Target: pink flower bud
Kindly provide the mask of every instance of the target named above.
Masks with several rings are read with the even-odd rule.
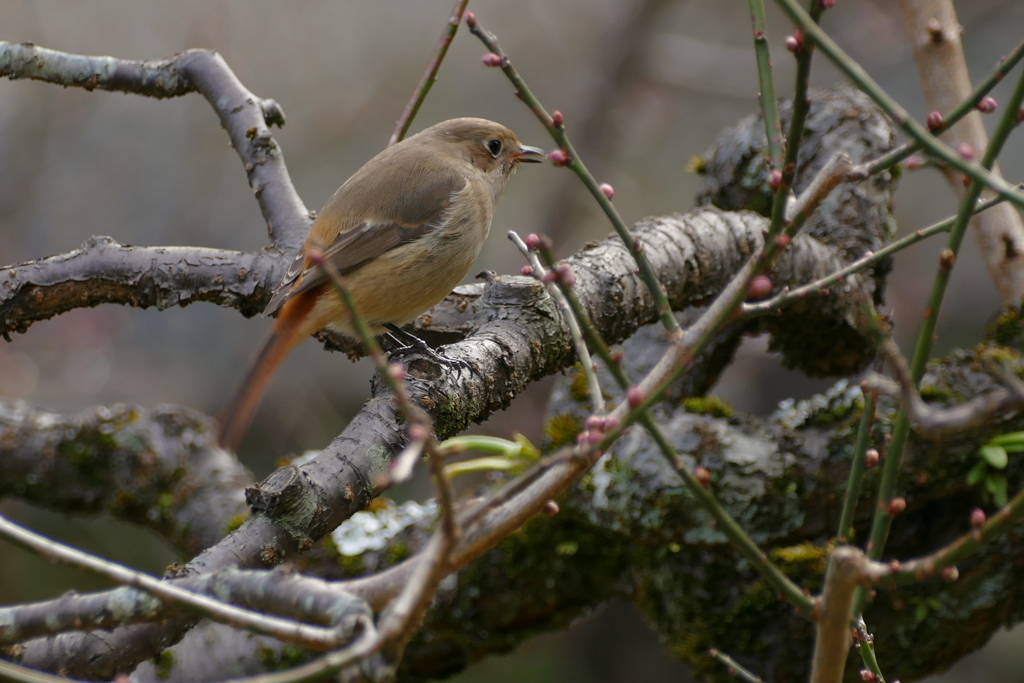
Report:
[[[502,65],[502,58],[498,55],[494,53],[487,53],[482,56],[482,61],[485,66],[494,67],[498,67]]]
[[[608,183],[602,183],[599,187],[601,192],[607,199],[611,200],[614,196],[615,192],[613,186]]]
[[[522,266],[520,271],[521,275],[526,276],[534,276],[534,269],[530,264]]]
[[[976,106],[979,111],[985,114],[993,113],[997,108],[997,103],[995,99],[989,96],[981,99]]]
[[[645,397],[642,391],[639,387],[633,386],[628,389],[626,393],[627,401],[631,408],[635,408],[643,403]]]
[[[531,233],[526,236],[525,243],[530,250],[535,250],[541,243],[541,239],[536,233]]]
[[[903,165],[906,169],[911,171],[916,170],[921,167],[925,165],[925,160],[920,156],[916,155],[912,155],[904,161]]]
[[[556,110],[552,114],[552,124],[556,129],[564,127],[564,119],[563,115],[560,111]]]
[[[900,515],[906,508],[907,504],[905,499],[901,497],[898,497],[891,500],[888,507],[888,514],[893,517]]]
[[[785,39],[785,46],[787,50],[794,54],[802,52],[804,45],[804,36],[801,30],[797,30]]]
[[[568,153],[563,149],[559,148],[548,153],[548,157],[552,164],[557,167],[564,167],[570,163],[570,159]]]
[[[771,294],[773,286],[772,280],[767,275],[758,275],[753,278],[748,286],[747,293],[747,299],[753,301],[757,301],[765,298]]]
[[[871,469],[877,465],[880,459],[880,455],[877,449],[872,448],[865,451],[865,465],[867,469]]]
[[[941,113],[937,111],[932,111],[927,115],[926,123],[929,131],[933,133],[942,128],[944,121]]]
[[[702,466],[697,466],[694,471],[694,475],[701,487],[705,489],[710,489],[710,472]]]
[[[947,247],[940,252],[940,259],[939,257],[940,268],[946,272],[951,271],[956,261],[956,256],[954,252]]]

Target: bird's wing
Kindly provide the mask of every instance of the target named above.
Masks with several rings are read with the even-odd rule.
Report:
[[[446,212],[456,196],[468,186],[466,179],[452,173],[449,178],[431,185],[431,197],[420,197],[407,193],[401,195],[401,203],[412,204],[420,210],[404,211],[393,209],[389,212],[415,216],[413,221],[400,222],[396,220],[366,220],[338,234],[332,243],[323,249],[323,259],[331,261],[341,275],[350,272],[396,247],[416,240],[438,228],[444,221]],[[275,290],[264,312],[264,316],[274,315],[286,301],[295,296],[329,281],[322,268],[309,264],[307,250],[305,246],[296,256],[284,278]]]

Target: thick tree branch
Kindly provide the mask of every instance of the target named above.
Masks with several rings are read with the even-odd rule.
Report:
[[[400,419],[390,395],[377,384],[374,395],[338,438],[308,463],[276,472],[257,488],[255,513],[234,533],[193,560],[186,571],[205,572],[232,566],[250,567],[271,566],[290,557],[337,526],[379,494],[391,460],[405,444]],[[427,359],[412,358],[408,364],[408,386],[413,399],[431,415],[439,438],[450,436],[501,408],[533,380],[568,366],[573,360],[569,338],[540,284],[525,277],[490,279],[476,304],[475,332],[470,338],[446,348],[448,354],[466,360],[473,369],[444,374]],[[758,247],[767,222],[761,216],[704,209],[689,214],[653,219],[636,227],[636,233],[675,306],[697,305],[710,299]],[[656,319],[656,310],[621,240],[614,238],[588,247],[567,262],[576,276],[578,294],[602,335],[612,343],[630,336],[640,324]],[[110,675],[131,663],[120,655],[122,639],[139,637],[124,629],[103,640],[101,657],[93,649],[79,650],[65,637],[59,650],[42,642],[29,643],[22,661],[38,668],[49,668],[58,662],[81,675]],[[779,283],[808,281],[837,268],[841,263],[828,248],[812,239],[798,237],[777,263],[773,278]],[[854,331],[847,322],[839,291],[831,306],[815,306],[815,310],[834,312],[833,330]],[[187,622],[178,621],[143,628],[167,638]],[[845,371],[849,358],[839,359]]]
[[[232,455],[209,447],[211,424],[208,418],[186,409],[161,406],[151,409],[125,405],[92,408],[73,415],[59,415],[35,409],[20,401],[0,401],[0,496],[15,496],[49,509],[69,513],[107,513],[129,521],[144,523],[181,551],[192,555],[220,541],[233,522],[247,515],[242,487],[253,481],[250,472]]]
[[[962,30],[952,0],[901,0],[900,4],[929,109],[938,112],[950,111],[971,95],[971,83],[961,37]],[[1005,306],[1018,304],[1024,296],[1024,222],[1016,208],[1008,204],[1002,204],[972,220],[973,231],[987,268]],[[975,111],[940,136],[950,147],[959,148],[965,145],[979,155],[989,142],[980,111]],[[965,191],[962,174],[946,166],[943,171],[951,189],[961,197]],[[998,163],[992,166],[993,175],[1002,176]]]
[[[0,76],[14,80],[26,78],[67,86],[125,92],[150,97],[174,97],[196,92],[204,96],[217,115],[239,157],[268,227],[271,240],[282,261],[272,280],[276,284],[286,268],[282,254],[291,254],[297,250],[312,220],[306,208],[293,187],[279,146],[270,133],[269,125],[284,125],[284,114],[276,102],[258,97],[246,89],[217,52],[199,49],[188,50],[168,59],[145,61],[120,59],[112,57],[77,55],[44,48],[28,43],[12,43],[0,41]]]

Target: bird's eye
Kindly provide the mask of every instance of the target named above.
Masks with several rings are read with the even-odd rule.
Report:
[[[502,149],[502,142],[497,139],[492,139],[487,142],[486,145],[488,149],[492,156],[497,157],[500,153]]]

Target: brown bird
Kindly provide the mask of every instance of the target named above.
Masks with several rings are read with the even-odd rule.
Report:
[[[327,202],[310,228],[303,248],[272,295],[263,315],[278,315],[272,329],[252,358],[240,388],[222,418],[218,445],[233,450],[240,444],[274,370],[296,345],[325,326],[353,338],[358,338],[341,297],[311,253],[320,254],[342,274],[357,309],[375,333],[394,332],[445,297],[460,282],[475,261],[488,234],[496,204],[518,163],[542,161],[543,151],[521,144],[514,132],[500,124],[480,118],[458,118],[439,123],[382,151],[351,176]]]

